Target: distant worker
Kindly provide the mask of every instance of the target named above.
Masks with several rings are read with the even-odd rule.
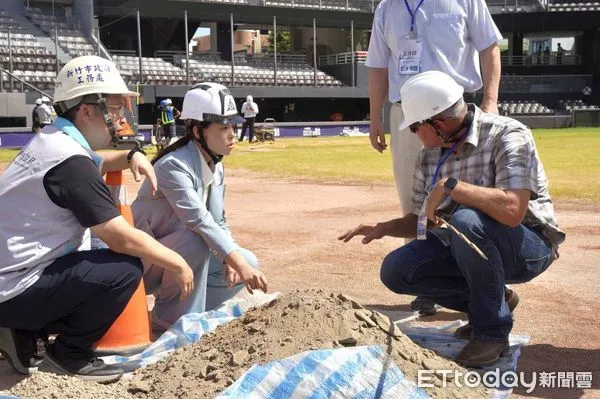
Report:
[[[160,124],[162,127],[164,135],[169,138],[169,144],[175,141],[177,136],[176,131],[176,119],[178,119],[180,115],[180,111],[172,105],[172,99],[166,99],[161,101],[160,112]]]
[[[247,127],[249,131],[249,143],[253,142],[254,134],[254,125],[255,119],[259,112],[258,105],[253,101],[253,97],[249,94],[246,98],[246,102],[242,106],[241,111],[243,114],[245,121],[242,126],[240,141],[243,141],[245,134]]]
[[[591,97],[592,89],[587,85],[583,88],[582,92],[583,96],[583,102],[588,105],[591,105]]]
[[[556,64],[562,64],[562,60],[564,52],[564,50],[560,42],[559,44],[558,42],[557,47]]]
[[[32,132],[35,133],[39,132],[41,130],[40,126],[39,117],[37,111],[37,110],[42,104],[42,100],[43,99],[39,98],[35,100],[35,105],[32,111]]]
[[[36,108],[36,110],[38,117],[38,121],[41,129],[48,125],[52,124],[53,117],[55,116],[54,110],[50,106],[50,99],[44,95],[41,99],[42,104]]]

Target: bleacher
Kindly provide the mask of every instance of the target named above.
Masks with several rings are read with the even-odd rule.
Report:
[[[56,58],[54,54],[50,52],[38,41],[36,37],[19,24],[3,10],[0,10],[0,66],[6,70],[10,70],[9,42],[8,39],[10,28],[10,47],[12,48],[13,68],[13,72],[15,76],[41,89],[52,89],[54,86],[54,81],[56,74]],[[2,74],[2,82],[4,90],[10,90],[9,76]],[[14,82],[13,90],[17,91],[17,87],[20,86],[18,82]],[[25,92],[30,90],[26,87],[24,87]]]
[[[236,59],[234,67],[236,85],[253,86],[275,86],[273,62],[269,60],[254,60],[249,57]],[[231,81],[231,66],[229,62],[223,60],[216,54],[209,54],[205,55],[196,55],[190,58],[190,73],[196,81],[213,81],[229,85]],[[304,61],[278,63],[277,80],[277,86],[314,86],[314,69]],[[321,71],[317,71],[317,87],[338,87],[343,85],[340,81]],[[185,70],[186,66],[186,59],[179,59],[175,61]]]
[[[586,104],[581,100],[560,100],[558,103],[559,109],[564,110],[568,112],[586,110],[600,110],[600,105],[594,105]]]
[[[369,1],[353,0],[295,0],[291,1],[275,0],[265,0],[265,6],[282,7],[289,7],[307,9],[315,9],[337,11],[362,12],[371,12],[377,7],[379,0],[373,2]]]
[[[498,107],[501,114],[509,116],[514,115],[552,115],[554,111],[543,105],[539,103],[531,101],[517,101],[515,102],[499,102]]]
[[[39,8],[26,8],[25,15],[43,31],[53,38],[55,37],[56,28],[58,28],[58,45],[72,57],[95,54],[95,49],[88,39],[84,36],[82,32],[72,26],[64,19],[55,16],[44,14]]]
[[[146,57],[142,57],[143,84],[170,85],[182,85],[186,84],[186,79],[185,72],[180,68],[159,58]],[[137,56],[123,55],[113,55],[113,60],[121,72],[124,78],[130,83],[135,83],[139,81],[139,60]]]
[[[548,4],[548,12],[560,12],[583,11],[600,11],[600,2],[579,1],[565,0],[555,0],[552,4]]]

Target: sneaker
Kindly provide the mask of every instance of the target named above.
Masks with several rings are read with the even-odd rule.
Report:
[[[25,331],[6,328],[0,328],[0,352],[7,360],[16,371],[24,375],[28,375],[36,371],[43,358],[37,355],[37,342],[35,334]]]
[[[74,358],[62,359],[58,358],[55,352],[55,344],[49,344],[46,350],[46,357],[49,362],[59,370],[64,373],[81,379],[103,383],[110,383],[118,381],[123,376],[123,370],[119,367],[115,365],[107,365],[103,360],[96,358],[83,356],[79,358]]]
[[[427,298],[422,297],[418,297],[412,301],[410,305],[412,310],[419,313],[422,316],[428,316],[435,315],[437,311],[437,307],[435,303]]]

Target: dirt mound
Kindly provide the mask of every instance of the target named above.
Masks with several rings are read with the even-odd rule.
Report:
[[[55,398],[45,393],[54,391],[57,383],[73,385],[58,390],[78,390],[74,397],[81,399],[111,398],[115,397],[143,399],[176,398],[196,398],[213,397],[238,378],[254,364],[262,364],[309,350],[375,344],[382,345],[409,379],[416,382],[418,369],[444,370],[460,368],[456,364],[416,345],[396,328],[385,315],[365,309],[350,297],[316,291],[300,291],[280,297],[265,307],[251,310],[243,317],[218,328],[195,344],[178,350],[162,361],[135,372],[131,381],[124,380],[116,384],[105,386],[56,377],[49,379],[41,373],[18,384],[10,393],[33,397]],[[435,398],[482,398],[487,396],[486,390],[451,387],[441,388],[441,380],[436,380],[437,385],[426,390]],[[93,390],[84,388],[93,384]]]

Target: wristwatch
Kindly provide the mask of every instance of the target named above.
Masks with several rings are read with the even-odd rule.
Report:
[[[129,164],[133,156],[136,152],[139,152],[143,154],[144,155],[146,155],[142,148],[136,146],[132,149],[131,149],[126,158]]]
[[[450,196],[451,192],[456,186],[458,182],[458,180],[454,178],[451,177],[447,179],[444,185],[444,192],[446,196]]]

